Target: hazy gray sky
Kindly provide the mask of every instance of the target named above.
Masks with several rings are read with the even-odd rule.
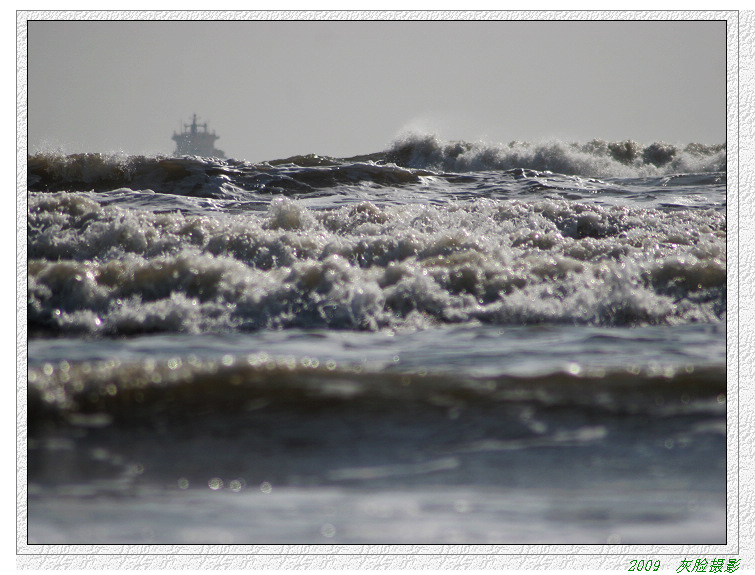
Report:
[[[556,138],[584,142],[590,139],[722,143],[726,134],[725,22],[667,22],[375,21],[369,22],[335,21],[32,21],[28,27],[28,143],[31,152],[53,148],[65,152],[173,153],[172,134],[195,113],[221,136],[216,145],[230,157],[258,161],[308,153],[345,156],[384,150],[398,136],[408,131],[431,132],[445,139],[498,142]]]

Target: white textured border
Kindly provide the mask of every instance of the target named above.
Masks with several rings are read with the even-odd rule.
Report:
[[[16,544],[17,569],[348,569],[413,570],[478,569],[515,570],[522,569],[627,570],[631,559],[651,556],[662,560],[663,571],[674,569],[685,558],[742,558],[741,572],[755,568],[752,492],[753,464],[753,413],[746,408],[753,406],[753,333],[745,328],[755,321],[755,309],[752,298],[739,300],[739,282],[750,283],[755,272],[755,250],[739,250],[755,240],[755,207],[752,200],[753,172],[739,169],[740,145],[745,167],[752,167],[755,142],[753,131],[755,16],[753,12],[677,11],[610,12],[540,11],[536,12],[454,11],[393,11],[179,12],[61,11],[57,12],[17,12],[17,201],[16,224],[17,266],[17,448],[16,501],[18,518]],[[728,393],[728,482],[727,545],[710,546],[689,545],[663,546],[593,545],[461,545],[383,546],[314,545],[162,546],[85,545],[59,546],[26,544],[26,328],[26,231],[27,23],[28,19],[153,19],[157,20],[190,19],[337,19],[344,20],[367,19],[403,20],[440,19],[504,20],[557,19],[582,20],[727,20],[727,120],[728,320],[727,331]],[[740,199],[743,203],[742,217],[739,210]]]

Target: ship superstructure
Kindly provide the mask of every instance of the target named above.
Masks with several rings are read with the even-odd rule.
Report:
[[[174,132],[172,139],[176,141],[176,146],[175,155],[194,155],[206,157],[226,158],[224,152],[215,148],[214,143],[219,137],[213,132],[207,131],[207,123],[197,124],[197,115],[193,114],[192,124],[184,124],[184,131],[180,133]]]

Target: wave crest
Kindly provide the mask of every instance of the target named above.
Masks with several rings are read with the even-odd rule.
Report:
[[[481,142],[443,141],[433,135],[410,134],[394,142],[386,154],[386,159],[398,165],[416,169],[426,169],[455,172],[498,170],[527,169],[590,177],[623,177],[664,175],[674,173],[722,172],[726,170],[726,144],[710,146],[693,142],[683,147],[661,142],[656,142],[645,146],[631,140],[612,142],[596,139],[583,144],[555,140],[541,143],[513,141],[506,145]]]

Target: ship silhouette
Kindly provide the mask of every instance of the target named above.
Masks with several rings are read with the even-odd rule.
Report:
[[[178,156],[189,155],[208,157],[226,158],[224,152],[215,148],[214,143],[219,137],[213,132],[207,131],[207,123],[197,124],[197,115],[193,114],[192,124],[184,124],[184,128],[183,132],[179,133],[174,132],[172,138],[176,143],[176,149],[174,155]]]

